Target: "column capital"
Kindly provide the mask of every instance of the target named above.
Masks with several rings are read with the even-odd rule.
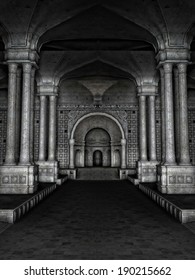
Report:
[[[56,96],[58,96],[58,93],[59,87],[54,85],[48,84],[40,84],[42,85],[38,85],[37,89],[38,91],[38,95]]]
[[[70,145],[74,145],[75,143],[75,139],[70,139],[69,142]]]
[[[148,96],[150,101],[155,101],[155,99],[157,95],[150,95]]]
[[[171,62],[167,62],[163,63],[164,72],[165,74],[172,73],[173,67],[173,63]]]
[[[42,100],[46,100],[47,98],[47,96],[45,95],[39,95],[40,99]]]
[[[121,145],[126,145],[126,139],[122,138],[121,141]]]
[[[49,100],[50,102],[54,102],[56,100],[57,96],[58,95],[49,95]]]
[[[8,64],[9,72],[10,73],[16,74],[17,72],[18,67],[18,63],[13,62],[9,62]]]
[[[180,62],[177,64],[178,74],[184,73],[185,74],[187,70],[187,67],[188,63],[184,62]]]
[[[31,63],[37,67],[38,59],[39,61],[39,56],[36,50],[33,50],[29,48],[17,47],[18,48],[10,47],[12,48],[7,48],[5,52],[5,60],[8,62],[15,62],[15,61],[20,64],[27,63]]]
[[[30,74],[32,70],[32,64],[30,62],[26,62],[22,64],[23,68],[23,72],[26,73]]]
[[[137,87],[138,95],[138,96],[142,96],[155,95],[158,93],[158,86],[155,84],[144,84],[142,85]]]
[[[145,101],[147,96],[148,95],[140,93],[137,95],[141,101]]]

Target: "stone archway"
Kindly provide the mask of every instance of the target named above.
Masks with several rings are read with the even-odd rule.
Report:
[[[112,116],[106,113],[99,112],[97,113],[90,113],[80,118],[76,123],[73,128],[71,133],[70,146],[70,163],[69,167],[72,168],[79,167],[75,164],[75,157],[74,155],[77,149],[81,151],[80,156],[80,167],[93,166],[92,161],[93,163],[93,155],[88,148],[86,144],[86,135],[91,131],[95,129],[99,129],[106,132],[110,137],[110,145],[107,145],[107,149],[104,149],[103,158],[103,166],[107,166],[116,167],[126,168],[126,141],[124,132],[122,127],[118,120]],[[121,156],[115,157],[121,160],[116,162],[114,153],[116,149]],[[98,148],[99,150],[99,145],[95,145],[93,151]],[[101,146],[100,150],[103,151],[103,149]],[[109,159],[109,165],[108,163]]]
[[[87,133],[85,139],[85,158],[87,159],[85,165],[87,167],[97,166],[99,164],[94,164],[96,161],[95,159],[97,158],[97,163],[98,161],[98,157],[100,162],[102,163],[98,166],[107,167],[111,167],[110,152],[111,138],[109,134],[106,130],[103,129],[98,127],[99,128],[94,128]],[[95,157],[94,159],[94,155],[96,155]],[[97,155],[96,153],[97,150]]]

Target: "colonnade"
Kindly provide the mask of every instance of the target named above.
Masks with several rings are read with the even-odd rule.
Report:
[[[157,160],[156,151],[156,126],[155,105],[155,95],[147,95],[139,93],[139,132],[140,138],[139,136],[140,142],[139,141],[140,149],[140,160],[143,161],[148,161],[148,159],[151,161],[155,161]],[[147,110],[147,102],[148,100],[148,113]],[[147,149],[148,151],[149,149],[149,154],[147,154]],[[148,149],[147,148],[147,141],[148,143]],[[148,120],[148,125],[147,122],[147,118]],[[148,141],[147,140],[148,137]]]
[[[157,182],[159,190],[164,193],[180,193],[195,192],[194,187],[194,167],[191,167],[189,151],[188,120],[187,93],[187,69],[188,61],[179,61],[160,61],[159,66],[160,73],[161,111],[161,143],[162,155],[161,162],[157,162],[156,147],[156,130],[155,107],[155,94],[155,85],[146,85],[138,87],[139,105],[139,135],[140,157],[137,168],[138,178],[140,182]],[[147,98],[148,100],[148,107],[147,104]]]
[[[195,169],[190,162],[189,146],[188,123],[188,115],[187,92],[187,70],[188,60],[176,60],[174,61],[165,61],[159,63],[161,84],[161,101],[162,135],[162,160],[160,165],[157,170],[157,177],[158,189],[163,193],[195,193],[195,184],[194,177]]]
[[[143,85],[138,87],[139,109],[139,143],[140,155],[139,160],[137,164],[137,168],[138,178],[141,182],[154,182],[156,179],[156,167],[158,163],[157,161],[156,142],[156,125],[155,104],[155,100],[157,93],[157,85]]]
[[[167,62],[160,66],[161,83],[162,123],[162,163],[165,165],[190,165],[189,147],[188,124],[187,92],[187,63],[177,62],[179,63],[173,63]],[[174,81],[174,91],[173,88],[173,79]],[[174,79],[172,78],[174,73]]]
[[[37,67],[35,61],[19,60],[7,60],[8,68],[8,95],[7,118],[7,131],[6,144],[5,161],[3,166],[1,166],[1,178],[0,193],[33,193],[37,187],[36,177],[37,179],[36,169],[33,163],[34,160],[33,155],[33,145],[32,141],[33,129],[31,124],[33,120],[34,96],[34,82],[35,72]]]
[[[48,182],[56,182],[58,175],[58,163],[56,159],[56,136],[57,132],[56,123],[56,107],[58,92],[58,87],[53,83],[44,83],[38,84],[38,95],[40,99],[40,120],[39,143],[39,151],[38,162],[34,163],[34,154],[33,150],[34,146],[34,93],[36,62],[28,60],[8,60],[8,98],[7,121],[7,135],[5,160],[4,165],[0,167],[0,193],[33,193],[37,188],[37,181]],[[195,193],[195,179],[194,177],[195,167],[191,165],[189,151],[188,118],[187,93],[187,70],[188,60],[159,61],[161,102],[161,133],[162,137],[161,141],[162,157],[161,162],[157,162],[156,139],[156,132],[155,101],[158,90],[158,85],[145,83],[138,87],[139,109],[139,140],[140,158],[137,165],[138,178],[140,182],[157,182],[159,191],[166,193]],[[122,135],[121,144],[121,169],[125,171],[127,162],[126,153],[126,139]],[[69,169],[75,169],[75,140],[71,138],[69,144],[69,152],[70,158]]]
[[[8,78],[8,101],[7,124],[7,135],[6,146],[5,165],[30,165],[32,158],[30,158],[30,129],[31,125],[30,121],[32,117],[31,114],[31,102],[32,104],[31,96],[35,94],[32,91],[31,85],[34,81],[34,77],[35,69],[31,63],[24,63],[21,65],[18,63],[8,63],[8,70],[9,71]],[[21,73],[22,75],[22,97],[21,94]],[[22,66],[22,68],[18,67]]]
[[[40,98],[40,115],[39,138],[39,158],[37,163],[39,167],[39,180],[45,182],[53,182],[57,180],[58,172],[56,157],[56,135],[57,131],[56,126],[56,107],[58,91],[58,87],[53,85],[49,85],[45,84],[38,87],[38,94]],[[47,114],[49,110],[49,115]],[[48,150],[48,155],[47,153]]]

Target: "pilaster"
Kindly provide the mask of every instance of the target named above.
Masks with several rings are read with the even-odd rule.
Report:
[[[124,169],[126,168],[126,139],[121,139],[121,168]]]
[[[70,161],[69,168],[74,169],[75,165],[74,167],[74,148],[75,140],[74,139],[70,139],[69,141],[70,153]]]

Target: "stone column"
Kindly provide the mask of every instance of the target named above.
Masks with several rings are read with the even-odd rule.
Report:
[[[50,95],[49,98],[49,135],[48,152],[48,160],[51,161],[55,161],[56,159],[56,96],[54,95]]]
[[[146,119],[146,96],[142,95],[139,95],[139,134],[140,152],[140,160],[143,161],[147,161],[147,136]]]
[[[21,96],[22,92],[21,81],[21,76],[22,72],[20,68],[17,71],[17,85],[16,102],[16,120],[15,118],[16,124],[16,149],[15,154],[16,162],[20,161],[19,160],[20,150],[20,138],[21,120]]]
[[[174,117],[173,100],[173,96],[172,77],[172,72],[173,68],[172,63],[163,63],[165,79],[165,126],[166,144],[165,161],[165,165],[174,165],[176,164],[175,159],[175,149],[174,130]]]
[[[7,121],[7,131],[6,150],[5,161],[5,165],[15,165],[16,163],[15,159],[16,145],[16,104],[17,84],[17,69],[18,65],[15,63],[9,63],[8,66],[9,75],[8,80],[8,100]]]
[[[148,110],[149,116],[148,120],[149,120],[148,126],[149,130],[149,157],[150,161],[156,161],[157,157],[156,156],[156,124],[155,107],[155,97],[154,95],[150,95],[148,98]]]
[[[112,141],[111,142],[111,167],[114,167],[115,165],[115,158],[114,151],[115,147]]]
[[[46,149],[47,131],[47,96],[43,95],[40,95],[40,125],[39,132],[40,130],[39,137],[39,161],[45,161],[46,159]]]
[[[180,114],[179,118],[180,124],[180,158],[179,165],[190,165],[189,146],[188,126],[188,117],[187,98],[187,79],[186,75],[187,69],[187,64],[185,63],[179,63],[177,64],[178,70],[179,93],[180,109]]]
[[[178,69],[176,68],[174,68],[174,94],[175,112],[175,133],[176,155],[176,159],[178,163],[180,159],[180,108],[179,91],[178,74]]]
[[[81,145],[81,166],[84,167],[85,167],[85,141],[83,141]]]
[[[162,160],[161,158],[162,164],[166,161],[165,160],[166,146],[165,127],[165,95],[165,87],[164,74],[164,70],[162,66],[160,69],[161,93],[161,140],[162,144],[161,148],[162,152],[161,150]]]
[[[122,170],[124,168],[126,168],[126,139],[121,139],[121,166]]]
[[[31,105],[30,122],[30,161],[33,162],[34,162],[34,90],[35,76],[35,72],[36,70],[33,66],[31,74]]]
[[[30,165],[30,114],[31,84],[31,73],[32,67],[31,63],[23,63],[23,87],[22,104],[21,125],[21,138],[20,159],[20,165]]]
[[[74,168],[74,146],[75,140],[74,139],[70,139],[69,145],[71,146],[69,146],[70,152],[70,162],[69,166],[70,168]]]

